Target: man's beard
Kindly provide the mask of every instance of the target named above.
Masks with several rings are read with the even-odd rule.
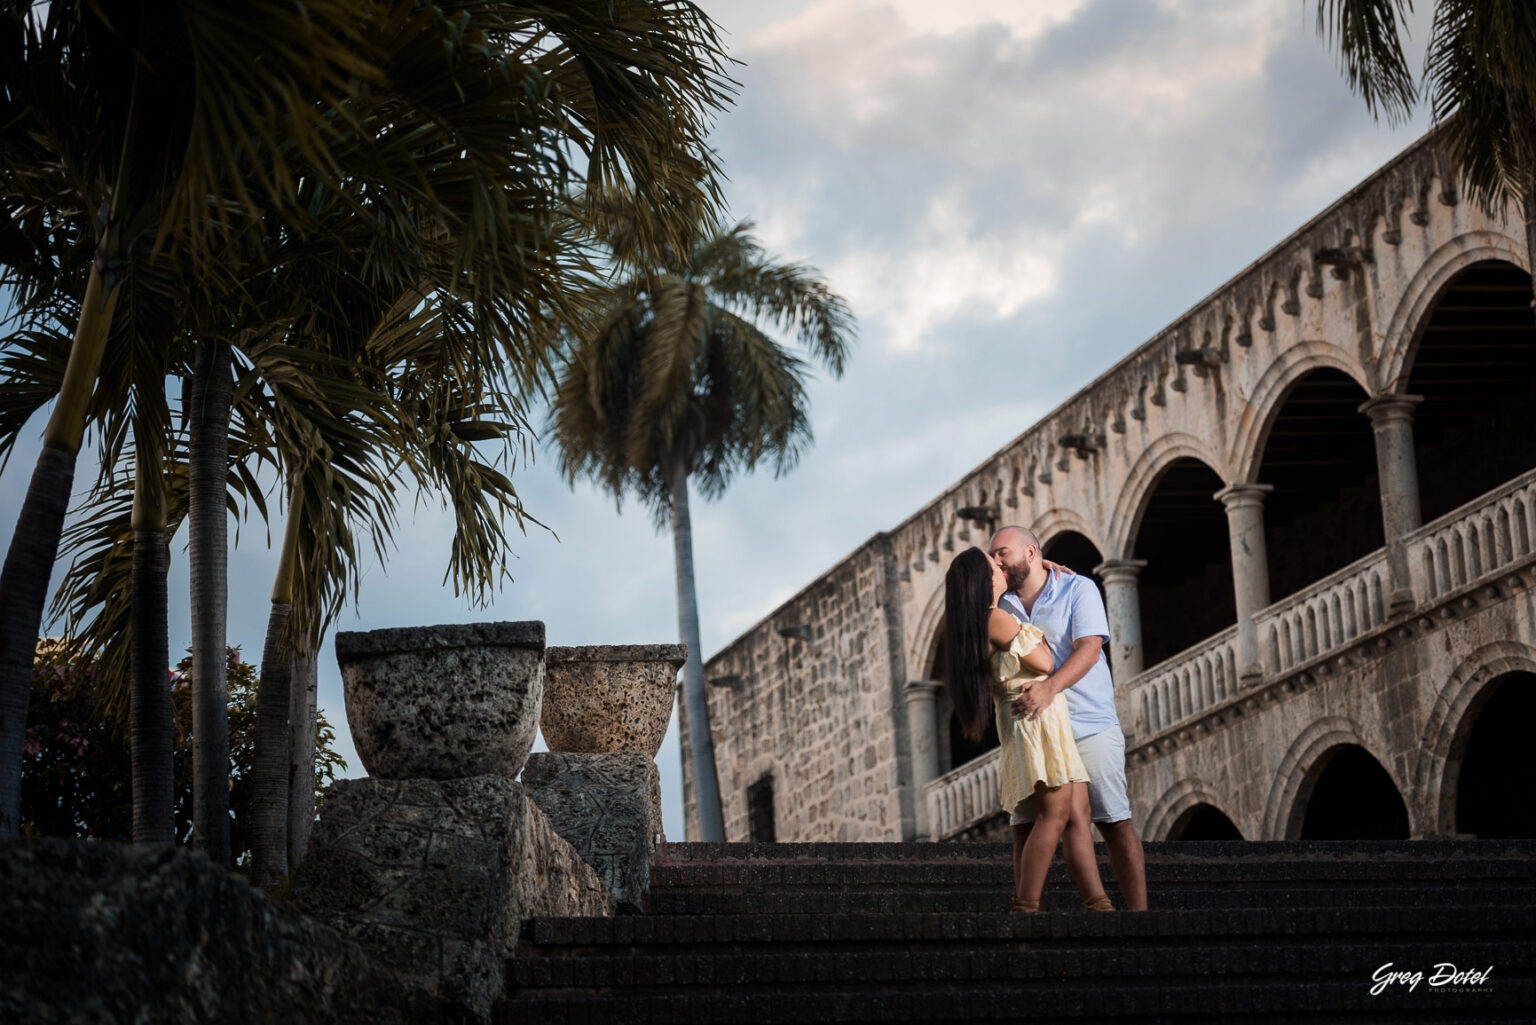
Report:
[[[1003,565],[1007,585],[1010,591],[1017,591],[1021,589],[1028,578],[1029,568],[1027,564],[1018,565]]]

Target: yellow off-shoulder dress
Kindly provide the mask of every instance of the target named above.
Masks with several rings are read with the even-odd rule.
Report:
[[[1089,778],[1073,737],[1069,712],[1064,695],[1058,694],[1037,720],[1013,715],[1012,704],[1025,683],[1045,678],[1024,664],[1022,658],[1044,641],[1042,630],[1025,622],[1008,648],[994,653],[991,659],[994,676],[994,700],[997,730],[1000,742],[1001,807],[1010,812],[1022,801],[1033,795],[1039,784],[1052,788],[1074,781],[1088,782]]]

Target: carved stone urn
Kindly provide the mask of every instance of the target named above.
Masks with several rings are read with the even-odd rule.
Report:
[[[687,659],[687,647],[681,644],[549,647],[545,654],[545,695],[541,720],[542,734],[551,751],[577,753],[640,751],[654,759],[662,743],[675,701],[677,672]]]
[[[342,676],[347,715],[356,749],[371,777],[386,779],[454,779],[484,775],[516,777],[532,749],[539,721],[544,682],[545,628],[541,621],[525,621],[401,628],[337,633],[336,652]]]

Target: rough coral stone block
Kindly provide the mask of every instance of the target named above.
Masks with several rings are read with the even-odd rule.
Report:
[[[607,915],[611,903],[597,875],[553,829],[519,783],[503,777],[482,776],[456,780],[350,780],[337,783],[326,795],[321,816],[295,880],[294,900],[302,910],[361,942],[375,957],[412,983],[466,1010],[473,1019],[486,1020],[501,990],[501,961],[513,953],[523,921],[534,916]]]
[[[541,807],[553,827],[598,873],[622,910],[640,910],[649,887],[650,862],[660,830],[659,779],[654,761],[641,751],[585,754],[547,752],[531,755],[522,777],[530,797]]]

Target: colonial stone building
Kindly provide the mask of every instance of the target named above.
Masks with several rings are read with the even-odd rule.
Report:
[[[1421,140],[910,517],[865,544],[707,662],[709,704],[728,839],[835,840],[965,839],[1000,833],[994,738],[976,747],[961,739],[942,685],[943,574],[954,553],[1010,521],[1033,527],[1051,557],[1095,578],[1107,598],[1117,702],[1125,730],[1134,815],[1147,839],[1533,835],[1536,773],[1520,742],[1536,719],[1536,337],[1526,230],[1519,209],[1490,213],[1465,200],[1429,139]]]

